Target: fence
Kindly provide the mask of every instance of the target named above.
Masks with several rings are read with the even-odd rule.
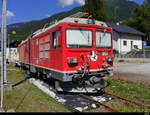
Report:
[[[115,57],[118,58],[150,58],[150,50],[145,50],[147,51],[138,51],[137,53],[137,51],[125,54],[115,54]]]

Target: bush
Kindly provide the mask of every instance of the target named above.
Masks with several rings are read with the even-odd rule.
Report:
[[[134,54],[138,52],[136,50],[132,50],[132,51],[127,52],[127,54]]]
[[[113,52],[114,55],[119,54],[119,51],[114,49]]]
[[[150,46],[148,46],[144,49],[146,50],[150,50]]]

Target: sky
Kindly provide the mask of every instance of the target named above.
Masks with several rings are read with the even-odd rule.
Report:
[[[65,11],[71,10],[71,9],[81,5],[84,5],[84,0],[7,0],[7,24],[11,24],[15,23],[31,21],[32,20],[37,20],[45,18],[57,13]],[[134,1],[141,4],[144,1],[142,0],[131,0],[129,1]],[[1,13],[2,5],[2,0],[0,0],[0,15]],[[1,15],[0,17],[0,22],[1,20]]]

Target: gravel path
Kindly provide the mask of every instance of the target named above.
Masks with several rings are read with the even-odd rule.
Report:
[[[123,78],[124,79],[130,80],[132,81],[146,83],[150,84],[150,62],[144,63],[132,63],[132,61],[130,62],[115,62],[114,65],[114,76]]]

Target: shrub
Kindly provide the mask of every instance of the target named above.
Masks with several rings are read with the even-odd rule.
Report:
[[[144,49],[146,50],[150,50],[150,46],[148,46]]]

